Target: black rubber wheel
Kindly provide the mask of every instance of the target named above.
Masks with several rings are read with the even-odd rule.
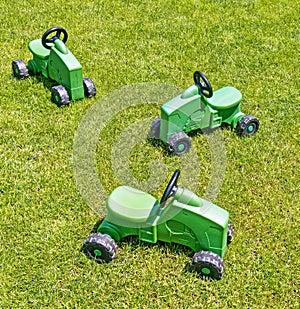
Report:
[[[70,101],[70,99],[67,91],[62,85],[58,85],[51,88],[51,100],[59,107],[68,105]]]
[[[154,120],[153,121],[151,125],[150,131],[148,135],[148,139],[149,138],[159,139],[160,133],[160,125],[161,121],[160,117],[159,117]]]
[[[94,260],[99,264],[111,262],[114,258],[117,252],[117,246],[114,240],[109,235],[98,233],[93,233],[86,239],[82,248],[82,250],[90,259]]]
[[[243,135],[249,136],[254,134],[255,133],[256,133],[259,128],[259,120],[255,117],[252,115],[246,115],[238,122],[236,130],[237,130],[238,134]]]
[[[179,156],[189,151],[189,150],[191,146],[191,141],[187,134],[186,134],[183,132],[178,132],[171,136],[167,143],[169,146],[169,148],[170,152],[174,153]]]
[[[224,262],[222,258],[218,255],[212,252],[208,251],[203,251],[202,249],[202,251],[195,253],[191,262],[190,266],[192,271],[198,273],[200,277],[205,278],[214,279],[218,280],[221,279],[224,272]]]
[[[12,68],[14,76],[19,79],[23,79],[28,77],[29,75],[28,69],[25,63],[21,60],[13,60],[12,63]]]
[[[213,95],[213,90],[211,85],[207,78],[203,73],[199,71],[195,71],[194,74],[194,81],[200,90],[200,93],[204,96],[208,98],[212,97]]]
[[[228,224],[227,240],[227,245],[228,245],[233,241],[234,235],[234,228],[232,224]]]
[[[90,78],[83,78],[83,82],[84,90],[85,97],[90,98],[96,95],[96,90],[95,86],[93,82]]]
[[[56,41],[54,40],[60,39],[61,32],[62,34],[63,32],[63,38],[62,40],[65,44],[67,42],[68,36],[67,32],[64,28],[60,27],[54,27],[49,29],[43,34],[42,39],[42,44],[46,49],[50,49],[52,48],[52,44]],[[55,35],[53,37],[49,38],[47,37],[51,34],[54,33],[55,31]],[[50,46],[49,44],[50,42]]]
[[[164,205],[169,198],[175,194],[178,188],[177,183],[177,181],[180,175],[180,170],[177,169],[173,174],[166,188],[160,201],[160,207],[164,207]]]

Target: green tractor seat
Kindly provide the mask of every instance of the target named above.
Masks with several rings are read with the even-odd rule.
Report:
[[[118,187],[112,192],[107,201],[107,207],[108,213],[116,219],[120,219],[122,221],[126,220],[127,221],[140,223],[142,222],[146,222],[154,205],[157,201],[153,196],[145,192],[126,186]]]
[[[42,44],[41,40],[40,39],[36,39],[36,40],[31,41],[28,46],[33,55],[37,56],[37,57],[42,59],[46,59],[49,57],[50,51],[50,50],[45,48]]]
[[[223,109],[227,109],[237,105],[241,102],[242,98],[242,95],[239,90],[233,87],[229,86],[219,89],[214,92],[212,97],[207,99],[208,104],[213,108],[217,110]]]

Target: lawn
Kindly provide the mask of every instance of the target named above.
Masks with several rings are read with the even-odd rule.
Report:
[[[299,26],[300,8],[298,1],[282,0],[175,1],[151,0],[70,1],[53,0],[50,4],[39,0],[5,0],[0,3],[1,19],[0,83],[2,88],[0,100],[0,228],[0,308],[281,308],[298,308],[300,300],[299,225],[299,166],[300,135],[299,64],[300,36]],[[183,170],[181,184],[229,211],[231,223],[235,226],[235,238],[225,254],[225,273],[221,281],[202,280],[186,269],[193,253],[184,247],[159,243],[152,245],[131,238],[121,242],[116,259],[110,264],[100,265],[88,259],[80,250],[84,241],[105,214],[105,198],[117,185],[133,183],[159,198],[174,170],[179,167]],[[236,86],[243,95],[242,111],[260,118],[260,129],[253,137],[241,138],[227,126],[219,130],[214,141],[220,141],[223,163],[217,168],[222,172],[221,183],[216,192],[209,186],[217,162],[211,153],[214,142],[200,132],[191,136],[197,165],[193,166],[187,156],[170,156],[164,148],[145,140],[151,120],[159,116],[159,107],[167,99],[193,83],[192,75],[195,70],[201,70],[207,75],[214,89],[229,85]],[[48,82],[41,77],[33,77],[20,81],[12,76],[11,61],[15,59],[31,60],[27,44],[53,26],[63,26],[69,33],[67,45],[83,66],[84,76],[93,79],[97,89],[96,97],[75,102],[64,108],[59,108],[51,102]],[[88,139],[95,142],[95,163],[99,184],[89,183],[89,175],[78,175],[78,139],[89,116],[98,110],[98,130],[88,131]],[[131,128],[136,133],[128,151],[125,144]],[[91,196],[97,187],[100,195]],[[157,182],[152,179],[159,170]]]

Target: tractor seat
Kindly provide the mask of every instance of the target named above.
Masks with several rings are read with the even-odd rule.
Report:
[[[153,196],[145,192],[126,186],[120,186],[113,191],[108,198],[106,208],[107,206],[108,214],[117,219],[138,223],[142,222],[146,222],[153,207],[157,201]]]
[[[42,44],[41,40],[40,39],[36,39],[36,40],[31,41],[28,46],[33,55],[34,55],[42,59],[46,59],[49,57],[50,51],[50,50],[45,48]]]
[[[242,98],[242,95],[239,90],[233,87],[229,86],[219,89],[214,92],[212,97],[207,99],[208,104],[213,108],[217,110],[222,109],[227,109],[237,105],[241,102]]]

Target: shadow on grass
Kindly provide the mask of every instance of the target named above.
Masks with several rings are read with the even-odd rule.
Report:
[[[51,99],[51,91],[52,87],[59,85],[59,83],[49,78],[44,77],[41,73],[35,74],[33,74],[30,70],[29,73],[29,77],[25,79],[29,79],[33,85],[38,84],[43,84],[43,86],[49,93],[49,98],[48,100],[52,103],[56,105]],[[15,78],[13,74],[12,73],[13,78]]]
[[[133,253],[136,249],[144,248],[146,250],[156,247],[157,248],[164,254],[169,255],[170,253],[173,254],[181,254],[183,253],[188,256],[192,256],[194,253],[194,251],[188,247],[180,244],[175,243],[171,243],[160,241],[159,240],[155,243],[152,243],[140,240],[137,235],[133,235],[131,236],[127,236],[118,241],[118,245],[119,247],[123,247],[129,245]],[[90,234],[95,233],[97,233],[98,229],[104,218],[100,218],[94,225],[90,232]]]
[[[220,127],[214,128],[197,129],[192,131],[188,133],[189,138],[204,136],[210,136],[214,134],[217,130],[221,129],[221,131],[228,131],[232,132],[235,131],[235,134],[241,137],[241,134],[230,125],[226,123],[222,123]],[[154,147],[157,148],[161,149],[163,155],[166,156],[173,156],[177,154],[175,154],[170,152],[168,148],[168,145],[163,142],[162,140],[153,138],[148,138],[149,143]]]
[[[163,258],[171,258],[176,260],[184,255],[185,256],[192,258],[195,252],[190,248],[181,244],[158,241],[155,243],[146,242],[139,239],[138,236],[128,236],[123,238],[117,243],[118,247],[125,251],[134,258],[134,256],[140,257],[140,252],[146,252],[152,251],[154,255],[158,253]],[[182,271],[193,274],[196,278],[208,281],[214,280],[209,276],[205,275],[204,273],[200,273],[193,268],[191,262],[185,262],[182,268]],[[99,219],[96,223],[92,228],[91,233],[96,233],[99,226],[104,219]],[[83,244],[79,252],[85,253],[84,250],[84,246]],[[99,261],[96,261],[90,254],[89,258],[99,263]],[[103,261],[99,264],[106,264],[108,261]],[[119,259],[119,263],[126,261],[126,256],[122,262]]]
[[[50,79],[45,77],[41,74],[36,74],[38,75],[30,75],[30,77],[32,81],[33,84],[37,84],[42,83],[45,89],[49,90],[49,92],[51,92],[51,88],[58,85],[58,83],[53,80]]]
[[[147,140],[150,144],[151,145],[155,148],[156,148],[160,149],[163,155],[166,156],[172,156],[175,154],[173,154],[169,151],[168,146],[163,143],[164,142],[158,139],[152,138],[147,138]]]

